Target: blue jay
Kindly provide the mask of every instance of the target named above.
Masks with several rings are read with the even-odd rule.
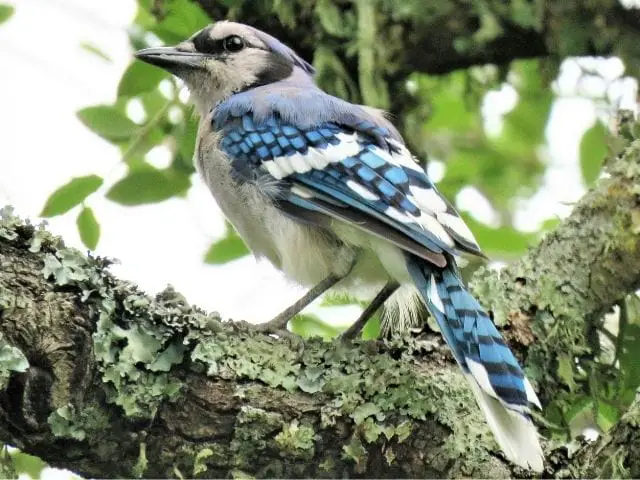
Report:
[[[543,455],[529,409],[533,405],[541,407],[536,394],[490,318],[462,282],[455,261],[461,252],[482,255],[472,233],[449,202],[443,198],[404,143],[402,137],[381,111],[330,96],[315,84],[313,67],[274,37],[247,25],[220,20],[175,47],[147,48],[136,53],[139,59],[167,70],[185,82],[201,118],[195,155],[199,171],[225,215],[257,257],[265,257],[290,278],[311,288],[306,295],[263,327],[272,332],[284,329],[291,317],[332,286],[351,291],[362,288],[379,292],[345,336],[354,337],[372,314],[384,304],[386,325],[398,330],[414,324],[421,301],[435,319],[449,347],[467,379],[499,445],[511,462],[540,472],[543,468]]]

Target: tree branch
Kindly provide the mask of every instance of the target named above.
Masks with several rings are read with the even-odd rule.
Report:
[[[549,56],[560,58],[590,55],[603,56],[618,55],[635,69],[640,59],[635,40],[640,30],[640,11],[624,9],[618,1],[602,0],[585,3],[580,1],[527,3],[492,0],[486,1],[435,0],[430,2],[405,2],[401,4],[391,0],[379,0],[376,4],[379,38],[385,38],[384,45],[377,45],[382,49],[394,48],[393,62],[398,75],[403,77],[415,71],[436,74],[488,63],[505,64],[516,59]],[[259,2],[237,1],[231,7],[215,0],[195,0],[215,20],[226,19],[239,20],[271,33],[295,48],[306,58],[311,59],[318,44],[334,46],[345,66],[355,63],[347,60],[348,41],[352,35],[350,17],[357,17],[357,1],[317,1],[295,0],[287,3],[286,7],[274,0]],[[337,10],[341,18],[332,18],[339,24],[327,25],[333,9]]]
[[[64,246],[59,239],[4,212],[0,232],[0,439],[57,465],[91,477],[199,475],[209,477],[244,475],[279,477],[357,476],[376,477],[504,477],[525,474],[503,460],[463,379],[438,335],[426,332],[416,337],[351,345],[310,340],[298,343],[257,334],[247,325],[221,322],[217,315],[203,313],[170,288],[153,300],[107,272],[108,260],[88,257]],[[626,119],[613,142],[605,179],[579,202],[571,216],[525,257],[499,273],[484,271],[475,276],[474,288],[483,304],[491,307],[498,322],[507,321],[506,336],[531,373],[546,403],[566,387],[555,373],[560,355],[584,355],[597,349],[590,331],[599,315],[638,286],[640,279],[640,244],[638,235],[640,167],[640,125]],[[550,453],[547,475],[595,476],[610,467],[612,450],[624,472],[638,477],[640,466],[632,453],[640,449],[636,404],[621,423],[599,445],[587,447],[569,462],[559,450]],[[16,366],[22,354],[30,362],[26,371]]]

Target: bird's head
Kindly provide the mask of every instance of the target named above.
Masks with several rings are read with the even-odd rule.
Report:
[[[314,72],[313,67],[301,58],[291,49],[270,35],[247,25],[225,21],[220,21],[201,30],[188,39],[175,46],[142,49],[135,54],[138,59],[166,70],[184,80],[191,93],[193,100],[201,114],[206,114],[215,103],[241,91],[287,79],[295,72],[310,77]]]

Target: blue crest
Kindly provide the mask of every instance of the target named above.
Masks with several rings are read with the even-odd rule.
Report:
[[[272,36],[253,27],[250,27],[259,39],[265,43],[272,51],[292,61],[295,65],[311,75],[315,74],[315,70],[313,66],[303,59],[290,48]]]

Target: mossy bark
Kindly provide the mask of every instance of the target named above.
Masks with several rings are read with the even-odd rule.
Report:
[[[528,475],[505,462],[484,422],[465,383],[437,333],[424,333],[410,338],[352,344],[280,340],[256,333],[247,325],[222,322],[219,317],[189,306],[183,297],[169,288],[153,299],[107,273],[107,260],[87,257],[40,228],[25,223],[5,210],[0,225],[0,441],[15,445],[54,464],[91,477],[241,476],[272,477],[506,477]],[[539,389],[544,404],[565,386],[555,373],[561,355],[580,356],[597,348],[591,334],[596,318],[640,284],[640,135],[640,125],[626,119],[620,125],[620,135],[612,140],[606,178],[580,201],[571,216],[525,257],[500,272],[478,272],[473,284],[481,302],[490,308]],[[547,445],[547,476],[640,476],[638,404],[634,404],[619,424],[597,444],[584,448],[572,459]]]

